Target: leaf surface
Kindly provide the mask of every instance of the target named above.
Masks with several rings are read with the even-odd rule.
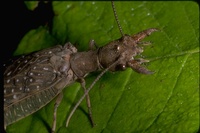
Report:
[[[65,126],[66,119],[74,105],[83,94],[83,91],[78,83],[75,83],[63,90],[65,96],[58,109],[57,124],[56,132],[63,133],[86,133],[117,133],[128,132],[138,133],[145,132],[150,133],[161,132],[184,133],[182,132],[193,133],[199,131],[199,9],[197,3],[184,1],[182,2],[174,1],[176,2],[115,2],[118,17],[124,33],[131,35],[149,28],[159,28],[162,32],[156,32],[144,40],[153,42],[152,46],[146,46],[143,56],[151,61],[146,66],[151,70],[156,72],[152,75],[145,75],[139,74],[128,68],[126,71],[113,73],[109,72],[104,75],[95,85],[90,93],[93,114],[93,118],[97,126],[92,128],[87,115],[87,107],[84,100],[73,116],[67,128]],[[31,31],[24,36],[15,54],[25,53],[43,48],[49,47],[57,43],[62,44],[70,42],[76,46],[79,51],[84,51],[88,50],[90,40],[93,38],[98,46],[103,46],[113,40],[120,38],[121,36],[114,17],[110,2],[53,2],[52,4],[55,15],[51,33],[47,31],[44,27],[40,27]],[[45,133],[50,131],[53,119],[53,107],[55,100],[37,112],[7,127],[7,132],[12,133],[17,132],[21,133],[26,132],[32,133],[39,132]],[[94,72],[86,78],[87,87],[90,85],[100,72]],[[27,49],[27,44],[31,48]]]

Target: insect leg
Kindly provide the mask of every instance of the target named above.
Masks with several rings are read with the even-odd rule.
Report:
[[[90,50],[94,50],[98,48],[98,47],[95,42],[94,40],[90,40],[89,44],[89,48]]]
[[[86,97],[87,106],[88,108],[89,118],[91,122],[93,127],[95,126],[95,124],[93,120],[92,114],[91,105],[89,94],[87,94]],[[81,85],[84,90],[84,93],[86,93],[85,80],[83,79],[81,79]]]
[[[108,67],[101,72],[92,83],[89,87],[88,90],[87,88],[84,94],[79,100],[72,110],[67,119],[66,123],[66,127],[68,127],[69,122],[71,118],[75,111],[83,100],[88,94],[89,92],[95,84],[103,75],[104,74],[112,67],[118,63],[119,63],[120,60],[118,60],[116,61]]]
[[[56,121],[57,117],[56,119],[57,115],[57,109],[61,102],[63,97],[63,93],[61,92],[58,96],[54,105],[54,110],[53,119],[52,132],[53,133],[55,132],[56,126]]]

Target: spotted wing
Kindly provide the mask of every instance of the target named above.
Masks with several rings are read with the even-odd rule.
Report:
[[[67,85],[73,82],[76,78],[71,69],[69,64],[70,54],[76,52],[76,48],[69,43],[68,43],[63,47],[59,45],[55,47],[47,49],[21,57],[13,61],[12,65],[7,67],[4,73],[4,120],[6,126],[26,116],[31,114],[47,104],[49,102]]]

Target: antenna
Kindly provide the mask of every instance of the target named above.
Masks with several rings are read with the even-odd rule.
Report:
[[[70,113],[67,119],[66,123],[66,127],[67,127],[72,116],[80,104],[86,96],[86,94],[87,96],[89,92],[95,84],[103,75],[105,73],[112,67],[118,63],[120,61],[118,60],[116,61],[108,67],[97,76],[97,77],[85,92],[84,94],[79,100],[76,104],[73,109]]]
[[[85,92],[83,96],[81,97],[72,110],[69,115],[66,122],[66,127],[67,127],[72,116],[80,104],[92,88],[95,84],[103,75],[105,73],[112,67],[118,63],[119,63],[120,59],[119,59],[116,61],[101,72],[89,87]],[[123,34],[121,26],[120,26],[118,18],[116,12],[115,8],[114,3],[115,2],[111,1],[112,6],[115,18],[117,22],[118,26],[119,29],[122,36],[124,36],[124,34]]]
[[[120,25],[116,11],[114,3],[114,1],[111,1],[112,8],[114,13],[115,18],[117,22],[118,27],[122,36],[124,36],[122,29]]]

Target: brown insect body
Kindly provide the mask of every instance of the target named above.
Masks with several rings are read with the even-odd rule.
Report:
[[[13,60],[13,64],[7,67],[4,73],[4,122],[5,126],[11,124],[16,121],[22,118],[35,112],[44,106],[53,99],[56,95],[60,93],[64,87],[75,81],[78,78],[74,74],[70,67],[69,58],[70,60],[70,54],[77,51],[76,48],[69,43],[65,44],[67,45],[63,46],[58,45],[52,48],[47,49],[31,54],[21,57],[14,61]]]
[[[61,92],[63,88],[69,85],[74,82],[78,79],[82,79],[81,84],[85,91],[85,96],[84,94],[83,99],[86,95],[88,100],[89,100],[88,90],[85,89],[84,78],[88,73],[99,70],[104,70],[101,76],[97,77],[100,78],[107,70],[114,71],[119,71],[124,70],[129,67],[133,69],[134,71],[145,74],[151,74],[152,72],[141,66],[141,64],[148,61],[141,58],[136,58],[136,56],[143,52],[142,44],[149,44],[146,42],[139,42],[153,32],[158,31],[154,27],[143,31],[132,36],[126,35],[122,35],[121,38],[111,42],[104,46],[96,49],[85,52],[77,52],[77,49],[70,43],[68,43],[63,46],[58,45],[52,48],[47,49],[24,56],[21,57],[14,61],[11,65],[7,67],[4,73],[4,125],[6,126],[11,124],[35,112],[44,106],[48,103]],[[53,125],[52,131],[55,131],[56,115],[56,109],[58,105],[55,104],[54,124]],[[90,115],[91,117],[90,102],[87,101]]]
[[[138,33],[146,35],[145,36],[141,38],[134,36],[133,37],[126,35],[121,38],[95,50],[91,50],[87,52],[77,52],[76,48],[69,43],[68,43],[63,47],[59,45],[52,48],[46,49],[29,55],[23,56],[18,59],[14,61],[12,65],[8,66],[4,74],[4,109],[5,125],[8,125],[22,118],[35,112],[52,100],[56,96],[61,92],[64,87],[74,82],[78,78],[84,78],[87,73],[106,68],[119,59],[119,62],[108,70],[115,71],[123,70],[127,67],[130,67],[137,72],[147,74],[152,73],[139,65],[145,61],[141,59],[139,60],[133,58],[144,51],[137,43],[146,36],[157,30],[155,29],[151,29]]]

